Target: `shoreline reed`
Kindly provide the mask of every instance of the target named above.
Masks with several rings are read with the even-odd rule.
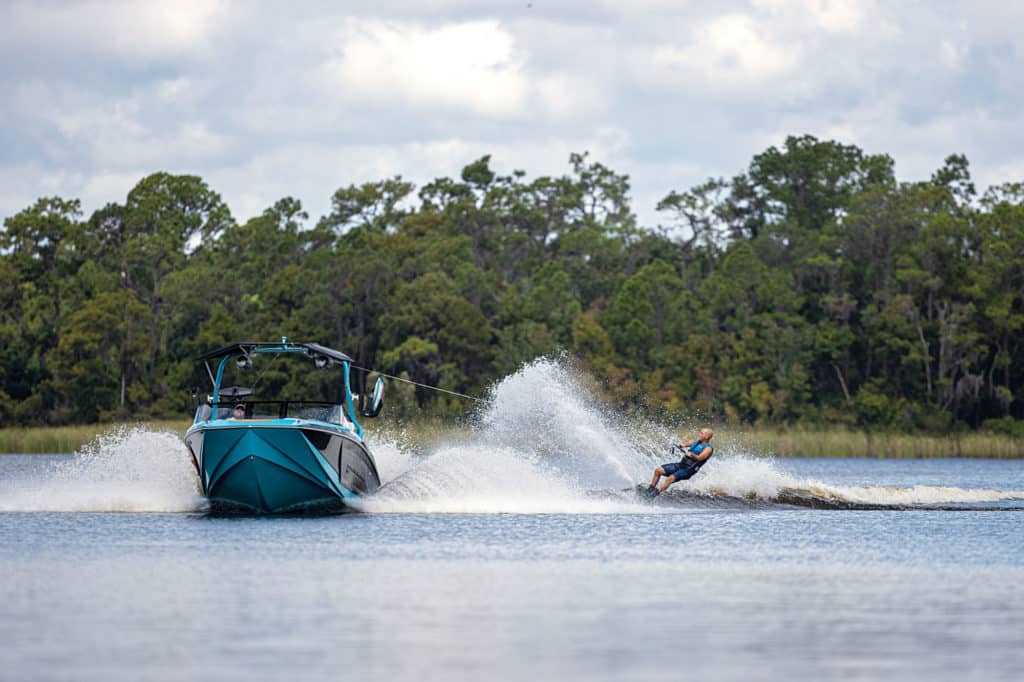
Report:
[[[973,432],[936,435],[817,429],[811,430],[776,430],[768,428],[737,430],[730,434],[728,428],[724,428],[719,442],[756,453],[787,458],[811,457],[924,458],[1024,458],[1024,441],[1007,435],[988,432]]]
[[[119,422],[100,424],[46,427],[9,427],[0,429],[0,454],[64,454],[76,452],[100,436],[122,428],[139,428],[155,431],[169,431],[183,436],[191,422],[180,420],[141,420],[133,422]]]

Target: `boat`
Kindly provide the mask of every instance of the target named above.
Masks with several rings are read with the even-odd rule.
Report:
[[[313,343],[292,343],[283,336],[280,342],[238,342],[216,349],[200,357],[213,384],[212,393],[200,403],[197,389],[193,389],[194,422],[184,437],[197,473],[202,492],[209,501],[211,510],[263,514],[348,510],[353,499],[372,494],[380,487],[380,477],[372,454],[364,441],[360,419],[378,416],[383,405],[383,380],[378,378],[369,397],[364,390],[356,397],[351,386],[353,360],[342,352]],[[328,387],[333,400],[313,400],[288,396],[265,399],[258,393],[261,374],[250,387],[227,384],[226,374],[239,375],[258,367],[278,369],[282,360],[311,362],[317,370],[341,369],[337,383],[319,375],[312,377]]]

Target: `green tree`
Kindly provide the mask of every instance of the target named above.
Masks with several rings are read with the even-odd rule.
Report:
[[[68,412],[57,416],[61,422],[72,418],[92,422],[115,415],[125,417],[131,415],[125,406],[145,404],[148,392],[136,381],[147,350],[148,340],[145,335],[150,311],[124,289],[100,293],[69,317],[58,345],[51,354],[55,370],[55,383]]]
[[[34,205],[4,220],[0,240],[3,265],[0,269],[0,294],[3,306],[0,316],[0,359],[4,363],[3,383],[0,387],[0,400],[7,407],[3,409],[19,422],[56,421],[61,417],[55,412],[57,398],[51,388],[52,372],[47,362],[47,352],[60,341],[61,321],[68,311],[62,308],[69,279],[82,261],[76,249],[81,215],[79,201],[52,197],[38,200]]]
[[[989,397],[996,404],[997,414],[1008,415],[1013,403],[1021,399],[1021,366],[1013,361],[1021,356],[1024,321],[1024,183],[1012,183],[992,188],[982,200],[984,210],[978,219],[980,249],[978,262],[968,270],[968,290],[979,319],[973,327],[988,330],[987,337],[991,345],[986,360],[983,383],[987,384]]]
[[[632,277],[627,280],[611,299],[605,319],[605,326],[620,355],[631,358],[643,365],[653,362],[659,350],[674,343],[680,338],[682,319],[685,312],[685,303],[682,298],[682,282],[674,268],[663,261],[657,261],[643,267]]]
[[[186,175],[177,176],[166,173],[155,173],[141,180],[128,194],[123,213],[123,241],[125,269],[125,285],[151,312],[147,356],[144,368],[146,389],[154,402],[161,400],[172,388],[162,370],[161,356],[176,361],[174,346],[167,343],[167,325],[173,313],[165,302],[163,284],[168,275],[184,268],[188,258],[221,237],[233,223],[230,212],[217,193],[213,192],[199,177]]]

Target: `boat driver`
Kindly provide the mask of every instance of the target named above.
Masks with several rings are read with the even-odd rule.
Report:
[[[244,419],[246,409],[244,404],[240,403],[234,406],[232,416],[233,419]]]
[[[685,453],[682,459],[677,463],[669,463],[659,466],[654,472],[654,476],[647,493],[654,495],[662,493],[676,481],[690,479],[713,454],[714,448],[710,445],[710,441],[714,435],[712,429],[706,427],[701,429],[697,439],[678,445]],[[659,489],[658,482],[664,475],[665,481]]]

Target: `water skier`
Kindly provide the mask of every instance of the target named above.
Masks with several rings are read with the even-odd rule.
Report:
[[[679,446],[685,453],[682,459],[678,462],[664,464],[655,470],[653,479],[647,490],[648,494],[657,495],[664,491],[675,482],[681,480],[686,480],[692,477],[714,453],[714,448],[710,445],[710,441],[714,435],[712,429],[706,427],[701,429],[697,439],[684,443],[679,443]],[[663,477],[667,477],[659,489],[658,482]]]

